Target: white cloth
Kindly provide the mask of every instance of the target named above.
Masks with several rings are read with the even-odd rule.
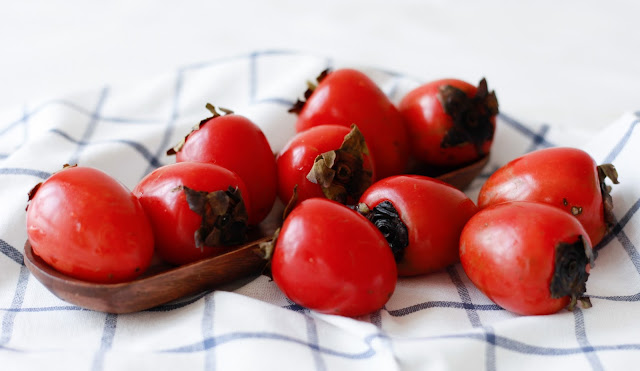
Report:
[[[458,264],[436,274],[401,280],[385,308],[371,315],[356,319],[319,314],[292,304],[268,278],[262,276],[139,313],[117,315],[85,310],[59,300],[31,275],[23,262],[27,192],[66,162],[96,167],[110,174],[131,188],[153,168],[174,161],[163,154],[207,113],[204,103],[230,108],[261,126],[277,152],[292,134],[295,117],[285,111],[301,94],[306,80],[314,78],[323,68],[345,66],[337,62],[303,52],[260,52],[189,66],[148,81],[102,87],[80,94],[36,102],[0,112],[0,353],[1,370],[63,369],[68,370],[184,369],[281,370],[408,370],[593,369],[621,369],[640,362],[640,260],[640,221],[635,214],[640,204],[640,173],[637,169],[640,139],[635,129],[640,119],[637,113],[621,113],[621,117],[595,136],[546,124],[524,123],[504,112],[500,116],[490,163],[467,191],[472,200],[490,172],[515,157],[537,148],[565,145],[586,149],[598,163],[613,162],[620,175],[620,184],[613,187],[614,211],[618,224],[602,248],[586,287],[594,307],[537,317],[519,316],[500,309],[476,289]],[[401,74],[353,65],[370,75],[395,102],[419,83]]]

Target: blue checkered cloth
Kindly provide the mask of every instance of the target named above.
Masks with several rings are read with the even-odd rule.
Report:
[[[640,202],[640,172],[637,165],[640,152],[640,134],[635,131],[640,118],[637,113],[627,113],[598,133],[523,122],[501,113],[490,163],[467,191],[472,200],[490,173],[511,159],[535,149],[563,145],[585,148],[598,163],[615,163],[622,183],[612,188],[616,226],[599,247],[599,257],[586,287],[594,307],[543,316],[518,316],[499,308],[473,286],[459,264],[433,275],[399,280],[395,293],[383,309],[365,317],[354,319],[318,314],[290,302],[268,278],[262,276],[137,313],[122,315],[100,313],[75,306],[58,299],[30,274],[24,263],[23,248],[26,239],[25,212],[28,190],[69,162],[102,169],[131,188],[147,173],[174,160],[164,153],[207,113],[205,103],[231,108],[261,126],[277,152],[293,134],[295,117],[285,111],[300,95],[303,83],[327,67],[345,67],[336,61],[305,53],[269,51],[193,65],[155,79],[125,86],[108,86],[58,99],[40,101],[0,111],[0,370],[122,370],[126,369],[183,370],[276,370],[455,370],[626,369],[640,362],[640,233],[637,212]],[[419,82],[403,74],[350,65],[366,72],[396,102]]]

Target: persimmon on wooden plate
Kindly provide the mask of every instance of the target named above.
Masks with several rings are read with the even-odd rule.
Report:
[[[270,215],[252,235],[252,241],[244,245],[232,248],[227,253],[181,266],[171,266],[158,262],[150,267],[141,277],[129,282],[110,284],[94,283],[76,279],[59,272],[50,266],[34,253],[28,240],[25,244],[24,251],[25,264],[34,276],[49,290],[60,299],[87,309],[111,313],[129,313],[149,309],[185,297],[197,294],[254,275],[259,275],[264,269],[267,263],[261,250],[264,245],[270,243],[274,232],[280,223],[283,207],[281,204],[275,206]],[[478,161],[467,166],[433,176],[461,189],[465,189],[479,174],[488,161],[488,155]],[[430,169],[418,169],[417,173],[424,173]]]

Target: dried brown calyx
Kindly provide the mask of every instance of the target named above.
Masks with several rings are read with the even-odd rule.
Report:
[[[484,143],[492,139],[494,134],[494,126],[490,120],[499,113],[498,102],[494,91],[489,92],[486,80],[483,78],[479,83],[475,96],[470,97],[462,90],[450,85],[442,85],[437,96],[445,112],[452,117],[453,126],[445,135],[441,143],[441,148],[446,148],[458,146],[469,143],[474,146],[479,157],[486,155],[482,148]]]
[[[390,201],[385,200],[371,209],[364,203],[359,203],[354,209],[371,221],[383,235],[387,241],[392,251],[394,258],[397,263],[403,260],[405,250],[409,243],[408,229],[402,220],[397,210]]]
[[[605,224],[607,224],[607,231],[609,231],[615,226],[615,218],[613,212],[613,200],[611,194],[611,187],[605,183],[605,179],[608,178],[615,184],[619,184],[617,171],[612,164],[604,164],[597,167],[600,186],[603,202]]]
[[[326,152],[316,157],[313,167],[307,175],[307,179],[311,182],[320,186],[324,194],[327,198],[344,204],[348,202],[349,198],[357,200],[372,183],[372,171],[364,168],[364,156],[369,154],[368,148],[365,141],[364,137],[356,125],[351,125],[351,131],[344,137],[344,141],[339,149]]]
[[[266,263],[261,273],[261,274],[273,279],[271,268],[272,259],[281,229],[277,228],[271,238],[267,240],[259,243],[259,248],[256,252],[262,259],[266,260]]]
[[[178,153],[183,147],[186,141],[190,134],[200,129],[205,123],[214,118],[222,116],[229,114],[233,114],[233,111],[225,108],[220,107],[216,107],[209,103],[207,103],[205,107],[212,113],[212,116],[204,119],[194,126],[190,132],[177,144],[166,152],[167,155],[174,155]]]
[[[299,114],[305,106],[307,100],[309,99],[319,83],[332,71],[328,68],[320,73],[316,78],[315,82],[307,81],[307,88],[303,94],[304,98],[302,99],[297,99],[296,101],[288,111],[290,113]]]
[[[247,234],[246,235],[248,217],[245,205],[240,190],[231,186],[226,190],[215,191],[213,192],[197,191],[181,185],[178,189],[184,191],[189,208],[203,218],[200,227],[196,230],[194,235],[197,248],[203,248],[206,246],[228,246],[240,244],[246,242]]]
[[[556,246],[555,259],[555,268],[550,287],[551,297],[556,299],[568,296],[570,297],[569,310],[573,310],[580,299],[584,308],[590,308],[591,304],[588,297],[583,296],[586,291],[586,282],[588,278],[587,265],[594,267],[595,253],[588,241],[583,236],[579,236],[578,240],[573,243],[567,243],[561,242]]]
[[[42,184],[42,182],[38,182],[28,193],[28,201],[31,201],[34,197],[37,192]]]

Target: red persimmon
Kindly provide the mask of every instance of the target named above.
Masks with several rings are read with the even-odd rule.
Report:
[[[400,175],[381,180],[372,185],[361,197],[359,208],[376,226],[383,234],[392,248],[400,276],[409,276],[430,273],[444,268],[458,261],[460,257],[458,251],[460,234],[465,224],[477,211],[476,205],[461,191],[448,184],[426,176],[410,175]]]
[[[247,188],[247,192],[244,196],[251,199],[251,207],[249,225],[256,225],[265,218],[272,208],[276,197],[277,184],[275,156],[262,130],[248,118],[235,114],[227,110],[223,110],[223,114],[219,113],[214,106],[207,104],[207,108],[213,113],[213,117],[202,120],[185,138],[181,143],[167,152],[169,154],[176,154],[176,162],[192,161],[213,163],[228,169],[240,176]]]
[[[558,147],[539,150],[527,154],[508,163],[492,174],[482,187],[478,197],[478,204],[481,208],[506,201],[529,201],[545,203],[564,210],[577,218],[582,223],[592,242],[596,245],[613,226],[614,222],[612,211],[613,205],[611,196],[609,195],[610,187],[605,184],[606,177],[617,183],[617,172],[611,164],[598,166],[588,153],[575,148]]]
[[[278,192],[280,200],[285,204],[289,202],[293,194],[293,190],[297,185],[297,200],[301,201],[308,198],[317,197],[325,197],[341,203],[351,203],[356,202],[365,189],[372,184],[375,177],[374,173],[373,162],[364,139],[356,127],[350,128],[336,125],[322,125],[297,134],[287,143],[276,159],[278,179]]]
[[[377,175],[381,178],[402,173],[406,170],[409,152],[409,140],[405,126],[397,109],[389,99],[371,79],[362,72],[352,69],[340,69],[333,71],[325,71],[317,78],[318,84],[310,87],[305,94],[306,101],[298,101],[290,111],[298,114],[295,131],[300,132],[319,125],[340,125],[348,127],[354,124],[361,130],[376,161],[375,166]]]
[[[144,272],[150,264],[154,249],[154,241],[151,226],[139,202],[125,186],[107,174],[97,169],[88,167],[66,167],[31,190],[26,222],[28,238],[34,253],[58,271],[78,279],[102,283],[114,283],[132,280]]]
[[[457,166],[472,162],[488,154],[492,145],[498,111],[498,102],[494,92],[489,92],[486,81],[482,79],[477,87],[458,79],[442,79],[422,85],[408,93],[400,102],[399,109],[404,120],[410,137],[412,156],[420,163],[437,166]]]
[[[538,315],[554,313],[568,306],[571,310],[580,298],[586,307],[590,306],[588,299],[583,297],[590,268],[593,263],[594,255],[589,238],[581,224],[569,214],[549,205],[523,201],[515,201],[491,206],[478,212],[467,224],[463,230],[460,241],[460,256],[463,269],[477,288],[498,305],[514,313],[525,315]]]
[[[299,305],[319,312],[354,317],[367,314],[382,308],[394,291],[397,279],[396,266],[390,249],[382,234],[363,216],[341,204],[322,198],[304,200],[287,216],[278,236],[271,262],[271,267],[274,281],[287,297]]]
[[[181,162],[158,168],[143,178],[133,191],[138,198],[151,222],[153,229],[158,255],[167,262],[178,265],[221,254],[229,250],[229,246],[236,245],[245,241],[248,216],[247,211],[250,206],[249,200],[242,197],[248,193],[241,178],[231,171],[220,166],[209,163]]]

